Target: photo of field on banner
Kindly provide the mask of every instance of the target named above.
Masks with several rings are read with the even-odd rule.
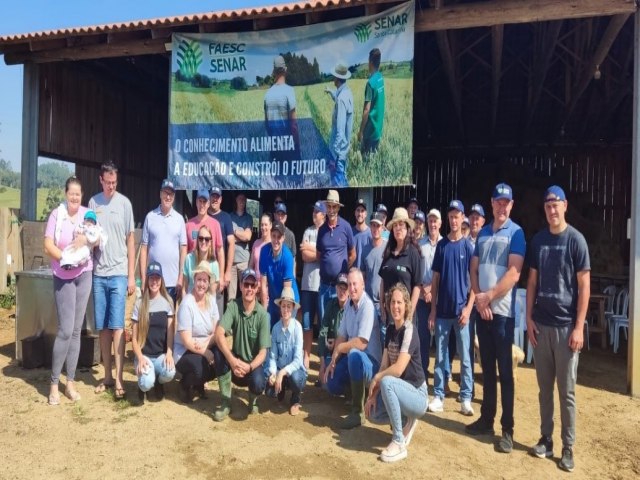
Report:
[[[196,190],[214,186],[231,190],[266,190],[407,185],[412,183],[414,2],[407,3],[372,16],[277,30],[216,34],[173,34],[172,43],[168,160],[169,178],[178,189]]]

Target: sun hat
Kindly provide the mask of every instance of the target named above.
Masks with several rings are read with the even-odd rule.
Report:
[[[194,279],[195,277],[198,273],[205,273],[209,276],[210,280],[211,281],[215,281],[217,280],[215,276],[212,272],[208,261],[206,260],[202,260],[193,271],[193,275]]]
[[[410,218],[406,209],[402,207],[397,207],[394,211],[392,219],[387,224],[387,229],[392,231],[394,224],[400,222],[406,222],[410,229],[415,229],[415,222]]]
[[[279,298],[275,300],[275,304],[279,306],[282,301],[288,301],[294,304],[294,308],[300,308],[300,306],[295,300],[295,295],[293,290],[292,287],[284,287],[281,294],[280,298]]]
[[[350,78],[351,77],[351,73],[346,65],[342,63],[338,63],[333,69],[331,73],[333,76],[339,79],[346,80]]]
[[[339,194],[337,190],[329,190],[327,196],[327,197],[324,202],[329,203],[336,204],[342,207],[344,205],[340,203],[340,199]]]

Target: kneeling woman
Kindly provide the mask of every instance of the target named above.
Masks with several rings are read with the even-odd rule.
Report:
[[[291,389],[290,415],[297,415],[300,410],[300,396],[306,382],[307,374],[303,361],[303,337],[302,326],[293,316],[293,310],[301,307],[295,301],[295,295],[292,287],[284,287],[280,298],[274,301],[280,308],[280,320],[274,325],[271,335],[272,344],[267,363],[266,375],[268,380],[266,394],[270,396],[276,396],[282,402],[287,388]]]
[[[175,375],[174,359],[172,354],[174,337],[174,309],[173,302],[166,289],[162,275],[161,265],[157,262],[151,262],[147,268],[144,290],[140,299],[136,302],[132,315],[132,343],[135,356],[135,370],[138,377],[139,397],[143,402],[145,393],[155,386],[155,396],[159,399],[165,395],[163,385],[173,379]]]
[[[410,442],[419,419],[426,411],[428,404],[427,386],[421,364],[419,334],[411,321],[412,313],[409,292],[403,284],[396,283],[387,294],[387,310],[391,315],[393,322],[388,325],[386,334],[384,351],[380,369],[370,383],[369,398],[365,405],[365,412],[373,423],[392,423],[392,442],[381,452],[380,459],[385,462],[393,462],[406,458],[407,454],[406,448]],[[406,420],[403,427],[403,416]]]
[[[214,343],[214,331],[219,319],[219,315],[216,302],[210,291],[210,284],[214,279],[208,261],[202,260],[193,272],[194,283],[193,290],[183,298],[178,311],[177,333],[175,340],[174,348],[176,361],[176,368],[181,374],[182,399],[187,403],[191,402],[196,394],[202,398],[205,396],[204,385],[215,377],[214,358],[212,350]]]

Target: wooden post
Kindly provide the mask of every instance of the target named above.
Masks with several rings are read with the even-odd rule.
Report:
[[[23,104],[22,127],[22,146],[20,206],[22,219],[35,221],[37,217],[36,207],[37,203],[38,132],[39,114],[39,65],[27,62],[24,66],[23,79]],[[2,259],[3,263],[7,261]]]
[[[630,251],[630,289],[629,296],[630,302],[628,314],[629,320],[629,329],[627,373],[628,390],[632,396],[640,397],[640,302],[638,297],[640,277],[640,223],[636,217],[640,212],[640,119],[640,16],[637,12],[635,16],[634,49],[634,74],[633,107],[632,152],[632,176],[631,215],[630,229],[631,233]]]
[[[5,292],[7,285],[7,239],[9,231],[10,222],[9,217],[10,215],[9,208],[3,206],[0,210],[0,293]]]

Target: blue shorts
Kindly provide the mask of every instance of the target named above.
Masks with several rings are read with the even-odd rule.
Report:
[[[101,277],[93,275],[93,290],[94,308],[95,326],[98,331],[105,329],[115,330],[124,329],[125,323],[125,310],[127,294],[127,286],[128,280],[127,276],[113,276]]]
[[[302,313],[302,321],[303,331],[309,331],[312,329],[314,320],[318,309],[318,292],[302,290],[300,293],[300,301]]]

